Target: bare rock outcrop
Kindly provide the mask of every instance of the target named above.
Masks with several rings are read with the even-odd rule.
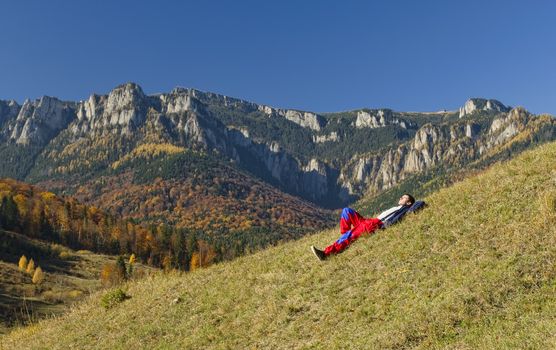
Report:
[[[374,110],[368,111],[362,110],[357,112],[357,118],[354,124],[356,128],[377,128],[384,127],[388,125],[397,125],[405,129],[415,126],[411,122],[400,119],[392,116],[392,111],[385,109],[381,109],[379,110]]]
[[[499,101],[494,99],[472,98],[467,100],[465,104],[459,110],[459,117],[461,118],[474,112],[480,110],[485,111],[508,112],[511,108],[503,104]]]
[[[61,101],[52,97],[44,96],[36,101],[26,100],[19,110],[16,119],[5,128],[3,132],[9,134],[9,139],[17,144],[24,145],[44,146],[73,120],[75,116],[73,112],[73,104]]]

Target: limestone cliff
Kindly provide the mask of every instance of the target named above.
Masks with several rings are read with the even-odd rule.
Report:
[[[404,120],[394,117],[392,111],[387,109],[379,109],[381,110],[368,111],[362,110],[357,112],[357,118],[354,124],[356,128],[363,128],[367,127],[372,128],[377,128],[384,127],[388,125],[398,125],[403,128],[406,129],[410,127],[414,127],[414,124]]]
[[[74,117],[72,110],[73,103],[62,102],[56,98],[45,96],[34,101],[26,100],[21,108],[13,102],[8,105],[5,124],[2,129],[2,133],[5,138],[20,145],[44,146],[63,129],[65,129]],[[17,117],[13,120],[13,115],[17,112]]]
[[[465,104],[459,110],[459,117],[461,118],[467,115],[471,114],[476,111],[487,111],[504,112],[508,112],[511,108],[506,106],[499,101],[492,99],[472,98],[467,100]]]
[[[486,127],[469,121],[461,123],[436,125],[427,124],[420,128],[412,141],[389,149],[384,152],[365,155],[355,155],[352,159],[342,170],[338,180],[345,192],[354,196],[359,196],[366,192],[379,192],[395,185],[412,175],[420,173],[440,165],[447,167],[462,167],[467,163],[477,159],[483,154],[496,147],[509,141],[526,129],[533,116],[524,109],[520,107],[512,109],[509,113],[503,113],[498,117],[492,120]],[[556,123],[552,119],[550,127],[555,127]]]

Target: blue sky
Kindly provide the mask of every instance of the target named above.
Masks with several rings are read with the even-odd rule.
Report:
[[[287,1],[212,1],[208,0],[186,1],[65,1],[24,0],[0,2],[0,99],[23,99],[49,95],[68,100],[81,100],[93,93],[106,93],[120,83],[131,81],[139,83],[147,93],[166,92],[177,86],[192,87],[280,107],[320,111],[336,111],[367,107],[388,107],[397,110],[428,111],[457,108],[470,97],[496,98],[509,105],[521,105],[535,113],[556,113],[556,2],[547,1],[474,1],[395,1]]]

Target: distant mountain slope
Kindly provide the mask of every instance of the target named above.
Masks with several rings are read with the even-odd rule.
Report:
[[[486,171],[426,197],[429,207],[398,224],[369,237],[363,237],[344,253],[324,262],[318,262],[308,249],[310,244],[326,245],[339,236],[337,230],[327,231],[186,275],[164,275],[127,285],[127,293],[132,297],[108,312],[97,305],[100,295],[96,294],[68,315],[15,331],[1,340],[6,348],[131,348],[262,348],[281,349],[304,348],[358,348],[381,349],[407,348],[434,349],[554,348],[556,344],[556,248],[556,143],[550,143],[524,153],[509,162],[495,165]]]
[[[39,182],[42,186],[58,192],[71,192],[78,200],[104,209],[121,217],[148,225],[170,225],[196,235],[200,239],[208,240],[221,256],[229,258],[242,254],[245,249],[253,250],[283,240],[297,238],[307,232],[322,229],[334,223],[331,212],[297,197],[284,193],[215,156],[202,151],[193,151],[168,144],[142,144],[104,170],[87,179],[70,177],[63,181],[55,178]]]

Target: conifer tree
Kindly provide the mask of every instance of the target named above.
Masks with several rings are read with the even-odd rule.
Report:
[[[120,281],[127,280],[127,273],[125,263],[123,256],[119,256],[116,262],[116,270],[118,277]]]
[[[24,255],[22,255],[19,260],[18,266],[20,271],[25,271],[27,269],[28,261],[26,256]]]
[[[32,278],[32,282],[37,285],[41,283],[42,282],[44,278],[44,274],[43,270],[39,267],[37,267],[34,273]]]
[[[17,205],[12,196],[3,197],[2,202],[0,206],[0,215],[3,219],[3,228],[10,230],[14,230],[17,226],[19,219],[19,211]]]
[[[33,274],[35,270],[35,264],[33,259],[31,258],[28,263],[26,270],[27,273],[31,275],[33,275]]]

